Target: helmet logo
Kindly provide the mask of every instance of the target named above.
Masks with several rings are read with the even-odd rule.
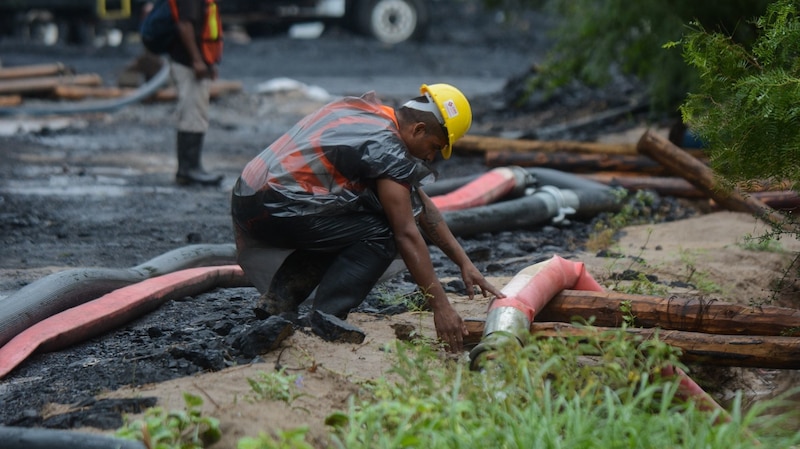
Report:
[[[457,107],[455,103],[451,98],[443,103],[443,107],[447,114],[448,118],[452,118],[458,116],[459,114]]]

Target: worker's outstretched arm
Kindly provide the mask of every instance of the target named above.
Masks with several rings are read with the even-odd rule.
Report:
[[[409,191],[406,187],[392,180],[380,178],[377,182],[378,195],[394,234],[398,250],[413,278],[424,294],[434,314],[434,322],[438,336],[448,347],[451,352],[460,352],[463,348],[463,338],[467,333],[466,325],[450,303],[442,286],[435,273],[427,246],[414,219]]]
[[[475,287],[479,287],[484,298],[490,294],[500,297],[504,297],[501,291],[487,281],[475,266],[448,227],[442,215],[436,206],[424,192],[420,192],[420,196],[423,202],[423,211],[419,221],[419,225],[431,241],[445,253],[460,268],[469,298],[473,300]]]

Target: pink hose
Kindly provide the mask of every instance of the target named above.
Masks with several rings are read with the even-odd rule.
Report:
[[[583,262],[572,262],[555,254],[550,260],[527,267],[518,273],[502,290],[506,297],[494,301],[489,310],[500,307],[514,307],[525,313],[531,323],[535,315],[556,295],[565,289],[604,292],[602,287],[586,270]]]
[[[120,326],[156,308],[168,300],[176,297],[191,296],[222,286],[246,286],[250,284],[238,265],[227,265],[186,269],[151,278],[138,283],[120,288],[100,297],[51,316],[25,329],[0,348],[0,379],[5,376],[35,351],[53,351],[87,339]]]
[[[490,306],[484,334],[484,342],[493,332],[502,331],[516,336],[521,332],[529,332],[529,328],[536,314],[543,309],[552,298],[565,289],[588,291],[604,291],[601,285],[587,272],[583,263],[570,261],[556,255],[549,260],[527,267],[518,273],[502,290],[506,297],[494,301]],[[708,411],[721,410],[723,419],[729,420],[727,413],[720,405],[682,370],[672,365],[661,369],[662,376],[679,378],[679,383],[676,397],[681,400],[692,400],[696,402],[700,410]],[[470,354],[473,369],[479,366],[478,357],[485,353],[488,348],[480,348],[480,343]]]
[[[432,197],[432,201],[440,211],[461,210],[490,204],[504,197],[517,187],[519,177],[515,173],[513,169],[506,167],[501,167],[492,170],[452,192]]]

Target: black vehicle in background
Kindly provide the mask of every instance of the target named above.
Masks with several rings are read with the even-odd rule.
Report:
[[[339,25],[349,30],[367,35],[388,44],[423,38],[429,25],[429,11],[425,0],[217,0],[225,26],[239,26],[253,36],[285,31],[292,25],[307,22],[320,22],[330,25]],[[0,33],[40,41],[49,45],[59,42],[75,44],[120,45],[126,33],[137,32],[147,0],[0,0]]]

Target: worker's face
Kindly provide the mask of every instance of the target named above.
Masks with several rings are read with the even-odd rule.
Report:
[[[447,140],[443,129],[438,126],[431,129],[422,122],[415,124],[411,137],[407,143],[409,151],[414,157],[430,162],[434,160],[436,156],[447,144]]]

